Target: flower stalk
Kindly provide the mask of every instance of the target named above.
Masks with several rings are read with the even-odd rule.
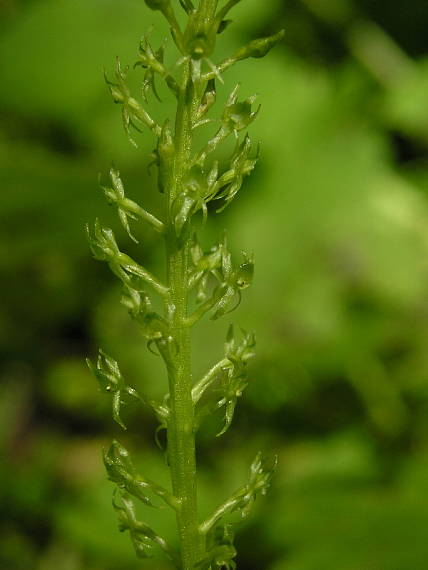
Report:
[[[197,503],[194,408],[191,392],[192,387],[190,329],[186,324],[188,305],[188,286],[190,235],[183,240],[177,240],[171,213],[173,204],[182,190],[182,183],[191,154],[192,144],[192,124],[197,100],[191,80],[191,60],[184,62],[177,109],[174,140],[175,154],[167,190],[168,200],[168,232],[166,238],[167,276],[170,293],[165,309],[171,321],[171,336],[175,339],[176,347],[168,373],[171,415],[167,431],[168,451],[173,491],[180,501],[180,507],[177,516],[183,570],[191,570],[195,567],[202,554],[202,546],[198,526]]]
[[[152,408],[162,428],[167,430],[167,451],[172,490],[165,489],[135,471],[129,453],[116,439],[103,456],[109,479],[116,484],[113,505],[118,517],[120,530],[129,532],[138,557],[152,556],[157,551],[169,557],[178,570],[236,569],[232,527],[227,517],[236,511],[246,518],[257,495],[266,493],[275,465],[267,466],[259,453],[251,466],[249,482],[220,505],[206,521],[200,522],[198,511],[195,437],[205,415],[222,411],[223,426],[217,435],[222,436],[231,424],[238,399],[247,385],[247,363],[254,356],[255,334],[243,332],[239,341],[232,326],[227,333],[224,356],[199,381],[193,382],[191,360],[191,330],[207,312],[215,320],[232,311],[240,303],[242,291],[251,285],[254,269],[253,256],[245,253],[241,264],[234,266],[225,236],[206,253],[198,241],[199,211],[205,222],[210,201],[219,201],[217,212],[222,211],[235,197],[258,160],[246,130],[258,113],[251,108],[255,97],[239,100],[237,87],[233,90],[220,117],[220,128],[201,150],[194,147],[194,129],[212,121],[207,116],[215,104],[217,83],[222,83],[222,73],[244,58],[264,56],[282,37],[283,33],[253,41],[218,65],[211,61],[218,36],[228,25],[227,14],[241,0],[229,0],[221,6],[218,0],[200,0],[197,6],[192,0],[178,0],[187,15],[187,24],[181,29],[171,0],[145,0],[147,7],[162,13],[168,23],[179,54],[174,67],[165,66],[163,46],[154,50],[146,37],[141,42],[136,66],[144,69],[142,102],[131,94],[126,82],[127,68],[123,69],[117,59],[115,81],[106,80],[114,101],[121,105],[124,128],[132,144],[136,145],[132,132],[147,128],[158,139],[154,155],[158,173],[158,188],[165,200],[165,219],[161,220],[127,197],[119,171],[113,166],[110,171],[111,186],[102,188],[109,203],[117,209],[119,219],[131,239],[138,243],[131,230],[132,223],[147,223],[165,242],[166,283],[119,249],[113,231],[96,221],[94,231],[87,230],[91,248],[95,258],[106,262],[123,284],[122,302],[139,325],[149,349],[159,354],[165,363],[169,389],[161,402],[151,400],[126,383],[115,360],[101,350],[96,364],[88,362],[103,391],[111,396],[113,419],[126,430],[120,408],[132,399]],[[155,506],[156,498],[175,511],[178,532],[178,551],[137,516],[134,501],[138,500],[147,506]],[[164,81],[176,99],[175,120],[158,123],[144,108],[151,94],[158,98],[155,78]],[[218,148],[232,133],[238,141],[228,164],[222,165],[214,158]],[[154,312],[147,288],[163,299],[164,315]]]

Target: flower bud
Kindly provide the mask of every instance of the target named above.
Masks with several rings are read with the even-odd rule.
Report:
[[[174,143],[169,121],[168,120],[164,123],[155,153],[158,165],[158,188],[161,193],[164,193],[168,177],[168,168],[174,157],[175,152]]]
[[[213,53],[215,46],[217,29],[210,20],[201,19],[199,12],[193,12],[189,17],[188,23],[184,35],[184,47],[185,51],[192,59],[197,60],[208,57]]]
[[[246,46],[242,48],[234,55],[233,59],[239,60],[249,58],[261,58],[265,56],[285,35],[285,31],[281,30],[280,32],[271,36],[257,39],[252,41]]]
[[[251,102],[248,98],[247,100],[240,102],[234,104],[226,107],[223,117],[223,121],[229,125],[231,131],[239,131],[246,128],[254,119],[257,113],[252,112],[252,107]]]
[[[201,100],[201,103],[198,109],[198,117],[199,119],[205,115],[214,104],[216,100],[216,91],[215,80],[211,79],[207,84],[205,91]]]
[[[168,8],[170,4],[170,0],[145,0],[145,4],[151,9],[155,11],[157,10],[162,11]]]
[[[172,205],[171,211],[175,230],[177,237],[181,237],[184,228],[189,226],[190,220],[197,206],[197,202],[194,196],[186,192],[182,192],[177,196]]]
[[[119,252],[119,250],[112,230],[108,228],[102,227],[97,217],[95,223],[93,236],[91,233],[88,225],[86,225],[86,232],[91,250],[95,259],[100,260],[108,260],[114,258]]]
[[[211,38],[207,35],[203,33],[200,33],[190,38],[186,45],[186,49],[189,54],[194,60],[198,60],[209,56],[213,51],[214,47],[214,43]]]
[[[235,134],[249,126],[251,122],[255,119],[258,113],[259,109],[256,111],[252,111],[252,106],[257,96],[252,96],[242,101],[238,101],[237,96],[239,87],[239,83],[231,93],[226,104],[222,117],[222,123],[227,132],[235,132]]]

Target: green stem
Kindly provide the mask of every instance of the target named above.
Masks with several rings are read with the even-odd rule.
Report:
[[[192,397],[195,405],[200,399],[204,393],[210,385],[214,382],[221,371],[228,366],[231,366],[230,362],[228,358],[224,358],[213,366],[197,384],[193,387],[192,392]]]
[[[195,440],[194,404],[192,394],[190,330],[186,323],[188,307],[188,271],[190,240],[179,241],[176,237],[170,214],[171,206],[174,200],[182,190],[182,180],[188,166],[191,152],[192,136],[192,124],[195,113],[196,100],[193,90],[190,75],[190,60],[184,64],[183,76],[177,110],[175,129],[175,156],[172,166],[168,188],[168,215],[166,241],[167,245],[167,276],[170,293],[166,309],[170,321],[171,333],[176,345],[171,351],[171,363],[168,367],[171,415],[168,424],[168,451],[173,491],[181,505],[177,515],[177,519],[181,548],[182,570],[193,570],[198,561],[202,556],[202,541],[198,526],[197,509]]]
[[[164,225],[162,221],[161,221],[152,214],[133,201],[127,198],[122,198],[118,203],[120,207],[122,207],[128,212],[134,214],[144,220],[151,225],[154,229],[160,233],[164,233]]]
[[[201,0],[200,2],[199,9],[199,13],[203,15],[206,18],[212,19],[214,18],[218,3],[218,0]]]

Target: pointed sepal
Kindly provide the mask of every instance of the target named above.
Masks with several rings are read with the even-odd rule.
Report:
[[[103,457],[105,466],[109,480],[117,484],[120,489],[124,489],[128,493],[141,501],[146,505],[151,507],[155,507],[149,494],[155,495],[159,497],[169,506],[176,510],[179,508],[179,500],[168,491],[153,481],[138,474],[133,464],[129,453],[124,446],[120,444],[117,440],[114,440],[108,450],[104,450]]]
[[[90,248],[94,258],[100,261],[107,261],[114,258],[120,253],[113,231],[109,228],[103,227],[97,217],[94,226],[93,235],[90,230],[89,224],[86,224],[85,228]]]
[[[130,90],[127,85],[126,80],[129,66],[122,67],[118,57],[116,61],[115,77],[116,81],[110,81],[105,72],[104,74],[106,83],[110,91],[115,103],[122,105],[122,121],[127,136],[132,145],[137,147],[137,143],[133,138],[131,132],[131,127],[137,131],[140,132],[143,125],[145,125],[157,135],[159,135],[161,130],[160,126],[153,120],[145,110],[131,94]]]
[[[251,285],[254,273],[254,261],[253,256],[243,252],[243,262],[237,267],[233,267],[232,257],[227,245],[226,233],[224,235],[222,241],[207,254],[202,254],[200,248],[194,245],[191,250],[195,266],[189,277],[189,289],[198,284],[202,289],[199,295],[200,299],[204,301],[188,319],[189,324],[193,324],[209,311],[213,311],[211,319],[215,320],[236,309],[240,305],[242,291]],[[210,273],[216,279],[217,285],[208,299],[206,290]]]
[[[233,325],[230,325],[225,346],[225,357],[230,362],[229,366],[223,368],[221,378],[221,390],[223,394],[222,398],[217,402],[217,407],[224,408],[224,425],[217,437],[223,435],[229,428],[232,422],[237,403],[243,392],[248,387],[247,368],[248,361],[255,356],[255,334],[242,331],[243,335],[241,342],[236,341]]]
[[[104,192],[108,202],[112,205],[116,205],[121,223],[130,238],[137,244],[138,241],[131,232],[129,220],[143,220],[151,225],[154,229],[160,233],[164,232],[164,223],[136,203],[125,196],[124,186],[119,172],[113,165],[109,171],[110,176],[111,186],[107,187],[100,184]]]
[[[221,124],[214,136],[210,139],[202,150],[198,153],[193,162],[203,166],[209,154],[213,153],[225,139],[226,139],[233,133],[237,139],[239,132],[247,128],[256,118],[260,109],[260,105],[255,111],[252,106],[256,98],[255,94],[242,101],[238,101],[238,95],[239,85],[237,85],[231,93],[227,101],[220,120]],[[242,154],[247,158],[248,152],[251,148],[251,144],[248,135],[240,145],[238,142],[231,160]]]
[[[192,264],[193,266],[189,274],[189,278],[188,283],[189,289],[197,288],[196,300],[200,303],[206,300],[208,296],[208,280],[210,276],[215,276],[217,271],[221,268],[222,258],[222,248],[221,244],[215,245],[206,253],[204,253],[198,241],[195,232],[192,242],[190,250]]]
[[[141,397],[135,389],[125,384],[117,362],[103,351],[99,349],[98,359],[94,365],[90,359],[85,359],[88,366],[98,381],[101,391],[111,395],[112,399],[113,419],[125,430],[127,429],[120,415],[121,407],[129,397],[136,400],[143,401]]]
[[[178,195],[174,201],[171,208],[171,215],[175,231],[177,238],[183,238],[188,236],[191,225],[191,219],[198,211],[202,210],[202,216],[204,223],[207,217],[206,197],[212,193],[215,182],[212,175],[212,171],[206,172],[200,165],[194,165],[187,173],[183,180],[182,184],[183,190]]]
[[[194,10],[194,6],[192,1],[190,0],[179,0],[180,4],[185,12],[188,14],[189,14]]]
[[[259,111],[260,107],[255,111],[253,111],[252,106],[256,98],[254,95],[242,101],[238,101],[238,91],[240,86],[237,84],[229,96],[222,117],[222,125],[227,132],[233,132],[236,136],[239,131],[247,128],[255,119]]]
[[[169,120],[166,120],[162,127],[157,146],[153,153],[154,160],[152,164],[156,164],[158,168],[158,188],[160,193],[164,193],[169,177],[169,175],[175,155],[175,150],[172,131]]]
[[[259,147],[255,156],[251,156],[252,147],[251,140],[248,133],[242,142],[237,144],[230,161],[230,166],[219,178],[215,186],[215,195],[210,199],[223,200],[223,205],[217,209],[218,213],[222,212],[231,202],[242,187],[245,178],[251,174],[254,169],[259,157]]]
[[[248,362],[255,356],[255,334],[242,331],[242,338],[239,342],[236,337],[233,325],[231,325],[228,331],[225,346],[225,357],[212,367],[208,372],[192,389],[192,398],[195,405],[201,400],[203,395],[212,387],[207,404],[198,407],[196,415],[199,424],[204,415],[211,414],[220,409],[224,409],[224,424],[217,436],[223,435],[231,425],[238,400],[248,384],[247,373]],[[215,396],[214,402],[210,401]]]
[[[158,50],[154,51],[146,35],[141,38],[139,49],[139,60],[134,64],[134,68],[140,66],[145,69],[142,87],[142,93],[144,101],[148,104],[148,95],[151,90],[156,98],[161,102],[157,89],[155,81],[156,73],[163,77],[167,74],[163,64],[164,58],[164,46],[162,45]]]
[[[149,284],[162,296],[166,296],[170,290],[157,279],[157,278],[129,256],[119,250],[113,231],[109,228],[102,227],[97,218],[95,224],[94,233],[92,234],[87,224],[86,229],[90,246],[95,259],[102,260],[107,262],[111,270],[124,284],[137,291],[142,290],[143,284]]]
[[[198,109],[197,109],[195,121],[200,122],[203,118],[213,106],[216,100],[216,91],[215,78],[208,81]]]
[[[216,16],[216,18],[219,22],[223,21],[226,16],[233,7],[238,4],[242,0],[228,0],[225,4],[218,12]]]
[[[249,287],[252,283],[254,272],[254,258],[243,251],[244,260],[235,270],[232,265],[230,252],[225,247],[223,251],[222,266],[220,284],[214,294],[218,298],[213,306],[214,312],[210,320],[215,320],[234,310],[239,306],[241,299],[241,291]]]
[[[238,553],[233,545],[220,545],[212,548],[204,558],[196,564],[196,568],[199,570],[221,569],[226,570],[236,570],[237,566],[234,559]]]
[[[268,463],[259,451],[250,467],[249,481],[234,493],[212,513],[210,517],[203,522],[199,527],[202,534],[207,534],[221,521],[227,516],[237,512],[242,519],[246,518],[250,513],[254,503],[258,495],[265,495],[270,487],[271,481],[277,465],[277,457],[274,458],[273,462]]]
[[[130,207],[127,207],[126,201],[138,207],[138,206],[125,198],[124,186],[120,176],[120,172],[112,166],[109,171],[111,183],[111,187],[106,187],[101,185],[101,187],[104,192],[109,204],[115,204],[118,209],[118,215],[121,223],[131,240],[138,244],[138,240],[134,236],[131,231],[129,223],[129,219],[136,220],[137,217]]]
[[[137,519],[135,504],[130,495],[125,491],[121,489],[116,489],[113,496],[113,507],[117,515],[119,523],[119,530],[122,532],[128,531],[136,553],[139,558],[148,558],[152,557],[155,545],[160,548],[177,567],[179,563],[179,557],[175,550],[169,545],[167,541],[155,532],[151,527]]]
[[[212,568],[221,568],[225,570],[235,570],[236,566],[234,559],[237,554],[234,544],[234,532],[231,524],[220,524],[215,525],[207,534],[206,539],[206,546],[207,554],[200,562],[202,568],[209,570]]]

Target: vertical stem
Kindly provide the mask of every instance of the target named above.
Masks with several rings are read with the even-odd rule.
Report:
[[[200,0],[199,11],[199,13],[203,15],[205,18],[210,19],[214,17],[217,8],[218,2],[218,0]]]
[[[182,180],[188,166],[190,156],[192,139],[192,122],[196,100],[190,75],[190,60],[183,64],[184,70],[176,117],[174,142],[175,146],[175,156],[172,166],[168,189],[168,216],[166,241],[167,261],[167,275],[170,294],[167,308],[174,344],[171,349],[172,363],[168,370],[169,380],[171,415],[168,425],[168,449],[173,491],[182,504],[177,516],[177,520],[181,546],[182,570],[193,570],[197,562],[202,556],[202,543],[198,527],[197,508],[194,407],[191,393],[192,385],[191,362],[190,329],[185,323],[188,307],[188,291],[187,282],[190,239],[182,241],[177,240],[170,213],[171,207],[175,198],[182,190]]]

